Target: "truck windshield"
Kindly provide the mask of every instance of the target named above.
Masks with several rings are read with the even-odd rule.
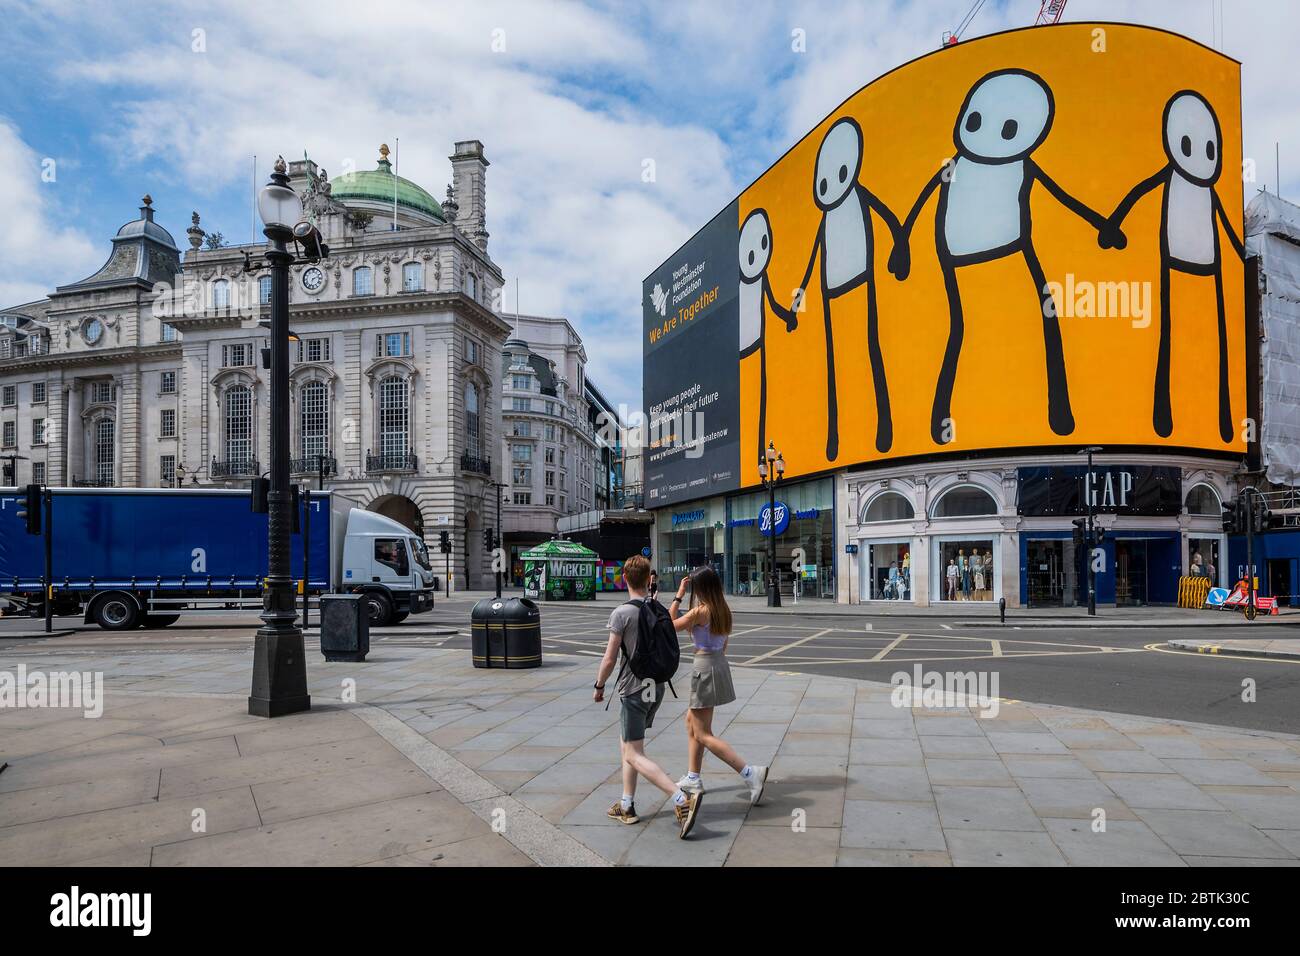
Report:
[[[431,571],[431,565],[426,546],[423,540],[413,537],[408,539],[413,554],[417,563],[422,567]]]

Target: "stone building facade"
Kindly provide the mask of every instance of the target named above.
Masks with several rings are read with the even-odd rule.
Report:
[[[512,328],[499,311],[502,274],[487,252],[485,179],[488,164],[479,141],[458,142],[450,159],[453,179],[443,203],[393,171],[383,147],[376,168],[335,178],[308,159],[289,164],[291,182],[331,249],[327,260],[293,266],[290,279],[292,460],[295,480],[337,490],[362,506],[387,514],[426,535],[441,578],[446,562],[436,547],[441,529],[451,533],[454,585],[478,587],[491,579],[490,557],[482,540],[503,472],[500,457],[503,346]],[[14,466],[8,483],[91,484],[122,486],[242,486],[269,467],[268,372],[263,366],[270,284],[261,244],[206,248],[200,217],[194,214],[183,256],[146,199],[139,217],[118,230],[108,262],[95,275],[55,290],[47,299],[0,311],[0,459]]]

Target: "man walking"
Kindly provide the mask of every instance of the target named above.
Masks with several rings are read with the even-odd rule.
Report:
[[[603,702],[606,684],[616,666],[621,648],[626,660],[615,687],[620,700],[620,729],[622,768],[622,799],[608,810],[608,817],[629,825],[639,822],[634,803],[638,774],[670,796],[682,839],[686,838],[693,828],[703,794],[685,794],[644,751],[645,731],[651,726],[665,692],[664,683],[642,683],[625,663],[635,652],[640,633],[641,607],[648,598],[647,589],[650,573],[649,561],[644,557],[636,554],[624,563],[623,574],[630,600],[613,611],[608,622],[609,640],[598,670],[593,697],[596,702]]]

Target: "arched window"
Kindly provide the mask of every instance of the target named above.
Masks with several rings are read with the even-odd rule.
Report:
[[[423,269],[421,264],[412,262],[414,263],[406,263],[403,267],[403,291],[408,292],[417,292],[423,290]]]
[[[382,380],[379,384],[379,445],[381,454],[388,460],[396,460],[405,456],[409,450],[409,425],[408,386],[406,380],[396,375]]]
[[[868,523],[910,519],[915,516],[913,505],[902,495],[895,492],[885,492],[874,497],[862,511],[860,523]]]
[[[365,296],[373,294],[373,274],[371,268],[367,266],[360,266],[353,270],[353,296]]]
[[[110,417],[103,417],[96,422],[94,430],[95,454],[95,477],[98,484],[107,487],[113,485],[114,477],[115,437],[115,420]]]
[[[224,397],[224,444],[226,461],[231,465],[245,468],[250,467],[253,459],[253,423],[252,390],[249,386],[237,385],[226,390]]]
[[[932,510],[932,517],[939,518],[971,517],[997,514],[997,507],[993,498],[985,491],[977,487],[967,485],[954,488],[943,494]]]
[[[465,411],[466,451],[469,456],[477,459],[481,458],[482,444],[480,427],[479,391],[474,382],[467,382],[465,388]]]
[[[1222,512],[1219,497],[1211,487],[1205,484],[1196,484],[1186,496],[1186,507],[1189,515],[1221,516]]]
[[[329,455],[329,422],[328,386],[322,382],[310,382],[302,386],[299,395],[299,418],[300,454],[303,459],[315,460],[317,455]]]
[[[212,303],[214,309],[220,310],[229,308],[230,302],[230,285],[227,279],[219,279],[214,282],[212,289]]]

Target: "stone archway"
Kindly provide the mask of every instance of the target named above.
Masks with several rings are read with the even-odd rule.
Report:
[[[381,514],[398,522],[410,529],[420,538],[424,538],[424,521],[418,505],[407,496],[396,494],[388,494],[376,498],[367,506],[367,510]]]

